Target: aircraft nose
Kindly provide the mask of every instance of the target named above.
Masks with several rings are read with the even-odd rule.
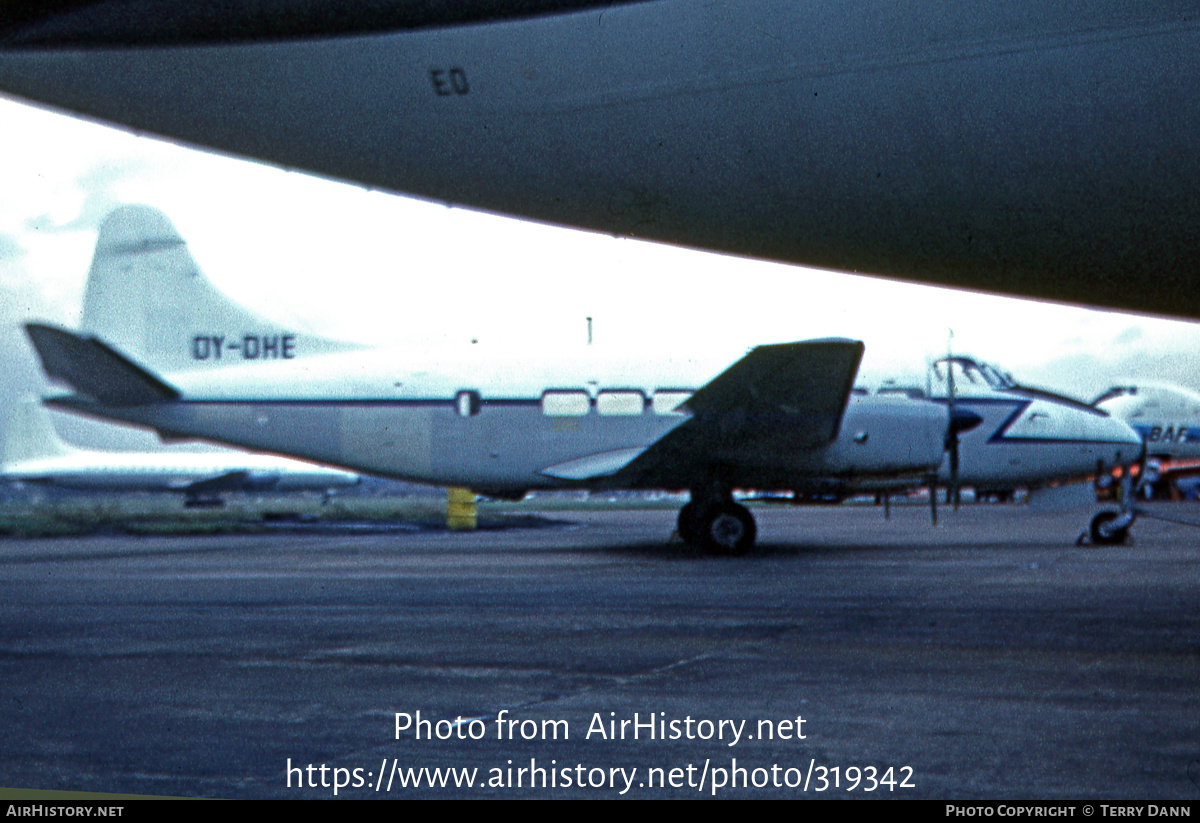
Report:
[[[1143,443],[1141,436],[1129,425],[1123,421],[1115,418],[1107,418],[1106,422],[1109,429],[1111,441],[1127,447],[1131,446],[1135,448],[1131,455],[1136,458],[1140,453]]]
[[[1095,460],[1102,461],[1105,466],[1131,465],[1140,459],[1144,444],[1139,434],[1123,421],[1110,417],[1100,417],[1084,411],[1078,411],[1073,413],[1081,418],[1076,424],[1080,431],[1081,438],[1091,444],[1095,454]]]
[[[1133,429],[1122,421],[1085,406],[1037,398],[1011,425],[1006,433],[1006,438],[1047,447],[1038,450],[1040,466],[1046,480],[1053,474],[1063,478],[1091,475],[1098,470],[1105,471],[1115,466],[1129,466],[1139,459],[1143,448],[1141,439]]]
[[[1115,428],[1119,431],[1123,448],[1120,457],[1113,462],[1119,462],[1123,460],[1126,464],[1131,464],[1143,458],[1146,448],[1145,442],[1140,434],[1124,421],[1112,419]]]

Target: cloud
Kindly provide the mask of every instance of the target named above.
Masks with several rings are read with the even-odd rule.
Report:
[[[1130,326],[1118,334],[1113,342],[1118,345],[1126,345],[1135,342],[1144,338],[1144,332],[1139,326]]]
[[[1200,358],[1190,355],[1187,349],[1168,341],[1165,345],[1151,345],[1144,340],[1133,350],[1101,350],[1097,353],[1078,352],[1050,359],[1040,366],[1023,369],[1017,377],[1020,382],[1051,388],[1089,401],[1113,385],[1142,382],[1158,382],[1178,385],[1194,390],[1200,390]]]
[[[59,219],[48,213],[39,214],[25,221],[25,230],[53,234],[97,230],[106,215],[124,201],[116,192],[123,184],[143,178],[153,171],[149,163],[141,158],[105,159],[94,164],[74,179],[74,183],[83,196],[76,213],[68,220]]]
[[[14,235],[4,233],[0,233],[0,263],[18,259],[25,253],[25,249]]]

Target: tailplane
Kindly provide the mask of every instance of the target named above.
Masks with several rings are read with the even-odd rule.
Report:
[[[355,344],[335,341],[282,326],[247,310],[223,295],[200,271],[178,231],[163,213],[147,206],[124,206],[110,213],[101,226],[84,295],[82,331],[92,334],[158,373],[233,364],[251,360],[289,359],[358,348]]]
[[[66,384],[86,399],[113,406],[140,405],[178,399],[180,392],[96,338],[85,338],[64,329],[32,323],[25,327],[48,377]]]

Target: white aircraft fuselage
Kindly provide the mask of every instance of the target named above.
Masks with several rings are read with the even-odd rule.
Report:
[[[493,494],[519,495],[530,489],[576,487],[639,487],[619,470],[690,417],[671,407],[722,371],[708,364],[609,363],[594,357],[536,361],[526,355],[515,369],[513,359],[491,360],[471,351],[458,360],[442,355],[418,368],[399,365],[414,360],[413,352],[369,351],[321,356],[304,361],[263,363],[161,376],[183,396],[175,402],[116,407],[59,399],[52,404],[148,426],[167,435],[199,437],[252,449],[287,454],[375,474],[440,485],[465,486]],[[950,480],[944,452],[948,412],[944,400],[851,396],[835,440],[821,447],[779,452],[780,439],[765,436],[749,445],[707,451],[704,462],[723,466],[732,486],[842,492],[908,489],[938,472],[943,483]],[[1138,459],[1141,440],[1125,425],[1102,412],[1013,391],[957,397],[956,407],[979,415],[980,423],[962,435],[960,483],[998,488],[1080,478]],[[655,472],[646,488],[691,488],[704,480],[685,462],[676,474]],[[656,409],[655,396],[669,398]]]
[[[153,15],[135,14],[139,0],[43,7],[30,3],[0,31],[0,88],[16,95],[188,142],[426,198],[608,232],[812,265],[1083,303],[1200,318],[1200,290],[1177,287],[1193,278],[1200,226],[1200,19],[1191,4],[1174,0],[1017,2],[744,0],[540,3],[554,13],[504,15],[506,4],[431,6],[403,0],[372,4],[374,18],[336,22],[346,3],[312,1],[153,4]]]
[[[385,476],[504,494],[520,494],[529,489],[611,485],[606,479],[690,417],[674,408],[746,352],[723,359],[650,362],[587,352],[550,359],[523,354],[488,356],[473,347],[462,353],[394,350],[358,351],[291,361],[261,361],[213,370],[192,370],[161,376],[183,396],[176,402],[89,410],[177,435],[196,436],[254,449],[287,454]],[[852,397],[835,440],[819,448],[780,453],[773,438],[706,453],[706,461],[729,465],[733,485],[812,489],[853,484],[857,478],[904,489],[930,475],[942,461],[946,413],[936,405],[905,400]],[[650,488],[689,488],[697,481],[686,464],[673,479],[656,474]]]

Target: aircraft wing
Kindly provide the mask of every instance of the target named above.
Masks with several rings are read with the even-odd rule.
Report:
[[[136,405],[178,399],[179,392],[95,338],[86,338],[52,326],[30,323],[25,327],[49,377],[67,383],[76,391],[107,405]]]
[[[783,414],[805,417],[811,423],[809,448],[829,442],[836,436],[839,421],[846,405],[864,348],[863,343],[846,340],[822,340],[757,347],[696,392],[686,403],[688,410],[697,418],[726,419],[734,415],[771,416]]]
[[[655,443],[611,476],[636,486],[677,487],[692,486],[694,478],[709,476],[714,471],[731,473],[733,483],[741,469],[778,462],[778,454],[821,448],[836,438],[864,349],[862,342],[832,339],[757,347],[699,390],[684,405],[691,418]]]
[[[1200,106],[1200,23],[1189,0],[970,3],[759,0],[458,0],[6,0],[0,7],[0,90],[20,97],[193,144],[431,200],[597,231],[789,262],[1025,296],[1200,318],[1200,290],[1193,288],[1195,249],[1200,246]]]

